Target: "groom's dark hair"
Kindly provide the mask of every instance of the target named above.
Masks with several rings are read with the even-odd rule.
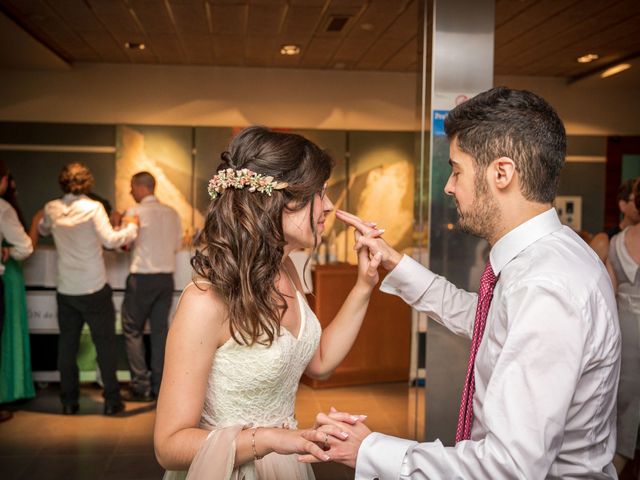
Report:
[[[456,141],[459,149],[474,157],[478,168],[477,175],[482,175],[491,162],[501,157],[509,157],[514,161],[519,177],[522,193],[527,200],[543,203],[552,203],[557,193],[561,169],[564,165],[566,149],[566,135],[564,125],[556,112],[543,98],[529,91],[510,89],[506,87],[496,87],[480,94],[459,105],[449,112],[445,120],[445,131],[450,141]]]

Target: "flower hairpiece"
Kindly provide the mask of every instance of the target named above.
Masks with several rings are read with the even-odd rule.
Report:
[[[275,181],[272,176],[264,176],[245,168],[240,170],[236,170],[229,168],[225,170],[219,170],[217,174],[212,177],[208,185],[208,192],[212,200],[216,199],[226,188],[243,189],[247,187],[250,192],[259,192],[271,196],[273,190],[280,190],[287,187],[289,183]]]

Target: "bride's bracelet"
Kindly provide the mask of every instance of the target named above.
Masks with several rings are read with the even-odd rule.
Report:
[[[259,460],[263,458],[262,456],[258,456],[257,453],[255,443],[255,436],[258,428],[261,428],[259,427],[253,427],[252,429],[251,442],[252,449],[254,457],[254,460]]]

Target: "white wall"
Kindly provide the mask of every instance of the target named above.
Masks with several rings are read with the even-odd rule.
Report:
[[[256,123],[276,127],[364,130],[418,130],[417,79],[414,73],[355,72],[310,70],[104,64],[79,64],[66,71],[38,70],[0,70],[0,120],[87,123],[117,123],[226,126],[242,126]],[[563,79],[548,77],[496,77],[495,84],[532,90],[542,95],[556,107],[566,124],[568,133],[575,135],[640,135],[640,88],[600,87],[598,82],[581,82],[568,86]]]

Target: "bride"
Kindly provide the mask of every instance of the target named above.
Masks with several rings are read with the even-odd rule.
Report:
[[[310,466],[297,461],[297,454],[311,454],[323,461],[331,460],[324,451],[331,443],[344,440],[347,434],[336,428],[298,430],[294,414],[295,396],[302,373],[314,378],[327,378],[349,352],[359,331],[373,289],[378,280],[379,253],[370,258],[361,248],[357,281],[334,320],[323,330],[301,291],[302,285],[288,254],[297,249],[318,246],[326,217],[334,208],[325,192],[332,165],[330,157],[316,145],[299,135],[271,131],[262,127],[250,127],[240,132],[231,143],[216,174],[209,183],[211,201],[197,251],[191,262],[198,277],[185,288],[168,335],[164,372],[158,400],[154,439],[157,461],[168,470],[164,479],[314,479]],[[372,228],[369,234],[376,237],[383,231]]]

